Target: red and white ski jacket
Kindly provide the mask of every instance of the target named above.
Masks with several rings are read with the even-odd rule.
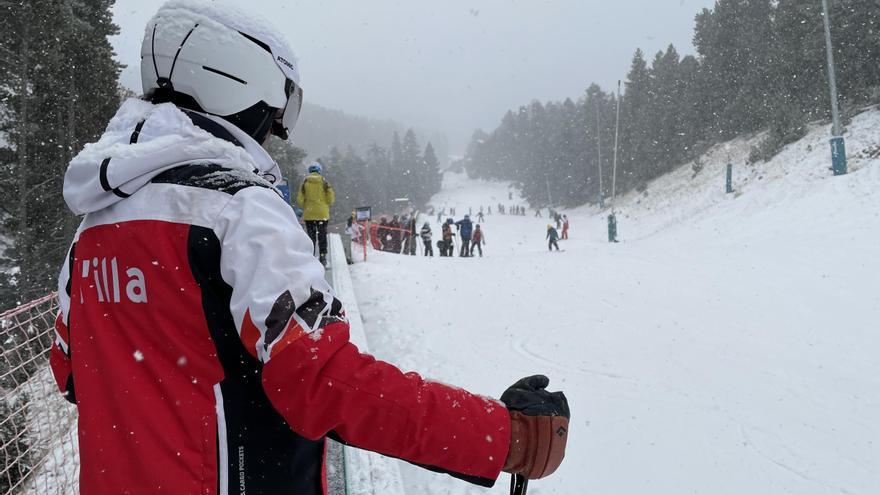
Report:
[[[323,492],[322,466],[325,436],[491,487],[505,460],[510,436],[508,411],[500,403],[408,373],[361,353],[350,343],[342,306],[325,280],[323,269],[312,255],[312,244],[271,182],[279,177],[277,166],[254,140],[222,119],[138,100],[126,101],[99,141],[86,147],[71,163],[65,177],[64,197],[71,210],[84,216],[59,279],[61,309],[51,363],[57,384],[79,410],[80,486],[81,493],[258,494],[310,494]]]

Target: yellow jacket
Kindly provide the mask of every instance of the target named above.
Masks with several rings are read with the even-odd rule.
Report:
[[[329,208],[335,201],[335,194],[331,185],[319,173],[311,173],[304,180],[297,194],[297,203],[303,210],[303,219],[306,221],[325,220],[329,220],[330,213]]]

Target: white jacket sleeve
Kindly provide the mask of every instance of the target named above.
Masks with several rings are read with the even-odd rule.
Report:
[[[342,307],[325,279],[324,268],[313,255],[313,244],[296,220],[294,212],[274,190],[261,187],[249,187],[236,193],[218,216],[214,229],[221,243],[220,271],[224,281],[232,287],[230,308],[241,338],[250,352],[263,362],[267,362],[274,353],[302,335],[315,332],[330,322],[344,319]]]

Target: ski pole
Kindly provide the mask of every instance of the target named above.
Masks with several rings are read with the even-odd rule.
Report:
[[[527,490],[528,486],[528,479],[524,475],[520,474],[512,474],[511,477],[510,491],[511,495],[526,495]]]

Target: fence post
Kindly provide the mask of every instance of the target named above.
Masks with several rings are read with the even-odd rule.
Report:
[[[363,224],[365,225],[363,238],[363,259],[365,263],[367,260],[367,245],[371,242],[370,235],[370,220],[368,220]]]

